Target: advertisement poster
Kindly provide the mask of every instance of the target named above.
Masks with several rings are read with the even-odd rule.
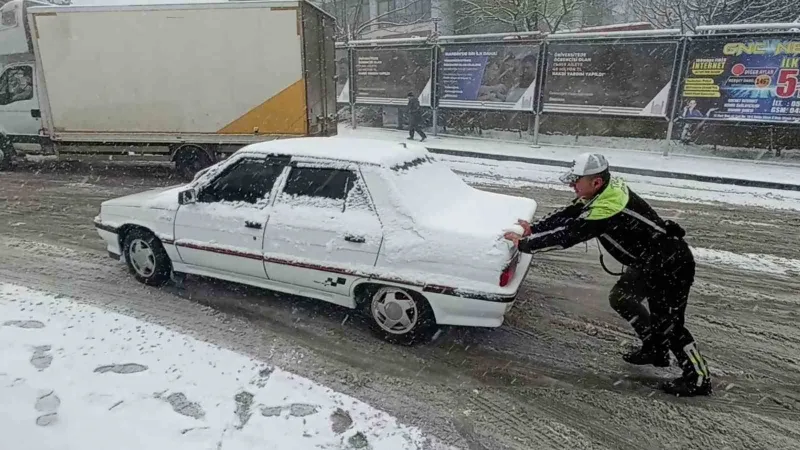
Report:
[[[696,40],[690,43],[687,61],[688,65],[682,92],[680,117],[691,120],[728,120],[776,123],[800,123],[800,39],[781,38],[765,38]]]
[[[432,50],[428,48],[381,48],[379,49],[354,49],[356,102],[366,104],[406,104],[408,99],[407,94],[414,93],[422,106],[431,106],[431,84]]]
[[[543,111],[558,113],[661,117],[667,117],[672,79],[672,73],[678,48],[677,42],[616,42],[581,43],[557,42],[548,45],[547,56],[547,70],[544,82],[544,94]]]
[[[440,84],[439,105],[443,107],[500,110],[533,111],[540,45],[536,44],[518,44],[514,45],[502,44],[468,45],[447,45],[442,51],[439,64]]]
[[[347,49],[341,49],[337,48],[335,51],[336,67],[336,75],[337,103],[349,103],[350,88],[348,68],[349,62]]]

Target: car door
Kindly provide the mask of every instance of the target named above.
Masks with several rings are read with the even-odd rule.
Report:
[[[176,247],[183,263],[193,266],[198,269],[260,279],[267,279],[262,258],[263,236],[270,213],[276,181],[287,166],[286,162],[265,157],[243,156],[232,162],[215,177],[204,185],[198,187],[196,203],[181,205],[177,211],[174,226]]]
[[[18,136],[38,136],[41,125],[38,100],[34,86],[34,70],[32,65],[22,64],[8,67],[0,76],[0,113],[2,117],[0,123],[7,134]]]
[[[265,266],[271,280],[349,297],[351,284],[357,274],[368,272],[374,268],[383,237],[381,223],[369,196],[357,165],[341,165],[313,162],[293,161],[280,192],[276,196],[264,243]],[[333,295],[331,301],[338,302]]]

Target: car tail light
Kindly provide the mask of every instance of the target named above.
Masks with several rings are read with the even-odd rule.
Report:
[[[499,283],[500,287],[504,287],[514,278],[516,268],[518,264],[519,254],[517,253],[506,268],[501,272]]]

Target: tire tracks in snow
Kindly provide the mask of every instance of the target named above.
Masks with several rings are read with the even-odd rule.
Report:
[[[717,377],[716,396],[705,399],[675,399],[657,395],[641,384],[677,373],[627,367],[617,353],[630,335],[626,324],[610,310],[606,298],[613,279],[601,271],[595,255],[582,248],[540,256],[506,325],[496,330],[451,329],[431,345],[403,349],[376,341],[346,309],[225,283],[190,278],[186,289],[152,289],[133,282],[122,265],[110,263],[91,223],[101,200],[175,182],[120,174],[115,179],[56,174],[9,174],[0,177],[0,223],[26,223],[0,229],[1,279],[73,297],[160,324],[278,365],[372,404],[463,448],[519,449],[538,448],[614,449],[619,448],[668,448],[668,441],[677,440],[682,448],[703,448],[703,442],[715,448],[753,448],[772,442],[772,448],[800,448],[798,409],[799,399],[791,394],[800,377],[782,358],[793,358],[796,335],[789,326],[797,317],[792,298],[799,285],[791,278],[766,275],[748,276],[747,271],[702,267],[690,306],[689,324],[711,360],[712,369],[722,366],[726,375]],[[780,222],[786,218],[765,210],[656,202],[657,208],[676,210],[695,237],[702,236],[703,247],[797,258],[797,250],[787,246],[787,233],[745,235],[731,223],[719,227],[718,220]],[[534,193],[541,204],[559,204],[569,195],[540,189]],[[740,329],[766,330],[752,338]],[[717,323],[703,320],[704,316],[715,317]],[[696,422],[710,426],[699,431]],[[762,307],[753,312],[755,299]]]

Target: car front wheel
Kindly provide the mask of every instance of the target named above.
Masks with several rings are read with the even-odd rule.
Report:
[[[436,330],[436,322],[432,311],[426,299],[419,294],[402,288],[391,286],[381,286],[370,290],[364,306],[371,320],[371,325],[374,332],[383,339],[393,344],[410,345],[426,341],[431,338]]]
[[[151,231],[137,228],[128,232],[124,239],[123,250],[126,262],[131,272],[137,280],[147,285],[156,286],[162,285],[170,279],[171,269],[171,262],[161,242]]]

